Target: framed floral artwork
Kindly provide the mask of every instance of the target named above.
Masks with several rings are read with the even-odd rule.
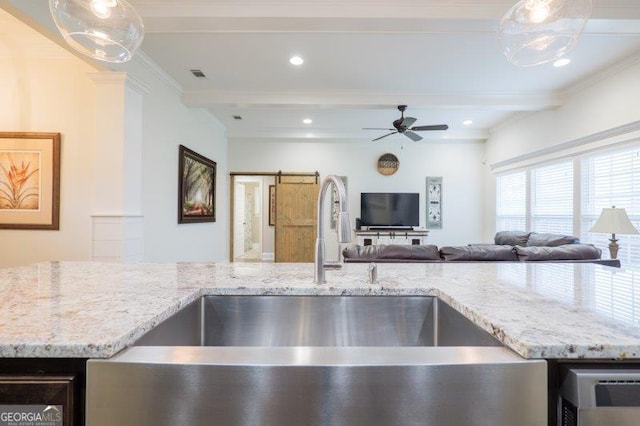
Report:
[[[197,153],[182,145],[179,145],[179,178],[178,223],[216,222],[215,209],[215,196],[216,162],[213,161]]]
[[[59,230],[60,182],[60,133],[10,132],[0,132],[0,229],[55,230]]]

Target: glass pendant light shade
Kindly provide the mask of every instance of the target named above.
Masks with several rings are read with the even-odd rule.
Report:
[[[144,36],[144,27],[142,19],[131,5],[123,0],[48,0],[51,14],[57,27],[68,44],[81,53],[99,60],[115,63],[125,62],[131,59],[141,44]]]
[[[508,60],[517,66],[531,66],[553,61],[569,52],[577,43],[591,14],[592,6],[592,0],[521,0],[505,14],[500,23],[498,34]]]

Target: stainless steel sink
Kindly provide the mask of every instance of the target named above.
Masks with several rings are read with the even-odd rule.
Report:
[[[502,346],[499,342],[446,304],[432,297],[324,297],[302,296],[208,296],[189,306],[151,331],[137,342],[136,346],[249,346],[270,347],[303,346],[323,347],[416,346]]]
[[[209,296],[187,307],[141,338],[135,346],[108,360],[89,360],[87,370],[87,425],[321,425],[542,425],[547,423],[547,380],[545,360],[523,360],[446,304],[433,297]]]

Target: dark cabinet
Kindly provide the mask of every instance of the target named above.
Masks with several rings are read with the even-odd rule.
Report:
[[[18,421],[19,425],[21,418],[27,419],[37,416],[48,424],[66,426],[73,426],[74,404],[74,376],[0,376],[0,421]]]
[[[40,424],[68,426],[81,426],[85,424],[84,413],[84,402],[86,386],[86,359],[38,358],[0,358],[0,418],[11,416],[39,416],[46,420]],[[13,424],[28,424],[17,421]]]

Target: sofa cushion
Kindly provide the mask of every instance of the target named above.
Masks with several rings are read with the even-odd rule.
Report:
[[[580,242],[578,237],[573,236],[569,235],[555,234],[545,233],[531,233],[526,244],[517,244],[517,245],[533,247],[555,247],[568,244],[575,244]]]
[[[421,260],[440,260],[440,254],[436,245],[382,245],[378,257],[380,259],[398,259]]]
[[[554,247],[542,247],[534,246],[528,247],[516,246],[515,250],[520,261],[540,261],[563,260],[588,260],[601,258],[601,250],[593,245],[587,244],[567,244]]]
[[[437,246],[433,245],[372,245],[366,246],[353,245],[346,247],[343,251],[343,258],[348,259],[373,260],[379,259],[408,260],[441,260]]]
[[[495,234],[494,241],[496,245],[509,245],[513,246],[517,245],[526,246],[529,238],[530,232],[516,231],[500,231]]]
[[[518,260],[513,246],[509,245],[483,245],[481,246],[476,245],[472,246],[446,246],[441,248],[440,251],[441,256],[447,261],[514,261]]]
[[[347,258],[360,259],[377,259],[379,248],[382,246],[376,245],[363,246],[359,245],[350,245],[343,250],[343,256],[346,260]]]

